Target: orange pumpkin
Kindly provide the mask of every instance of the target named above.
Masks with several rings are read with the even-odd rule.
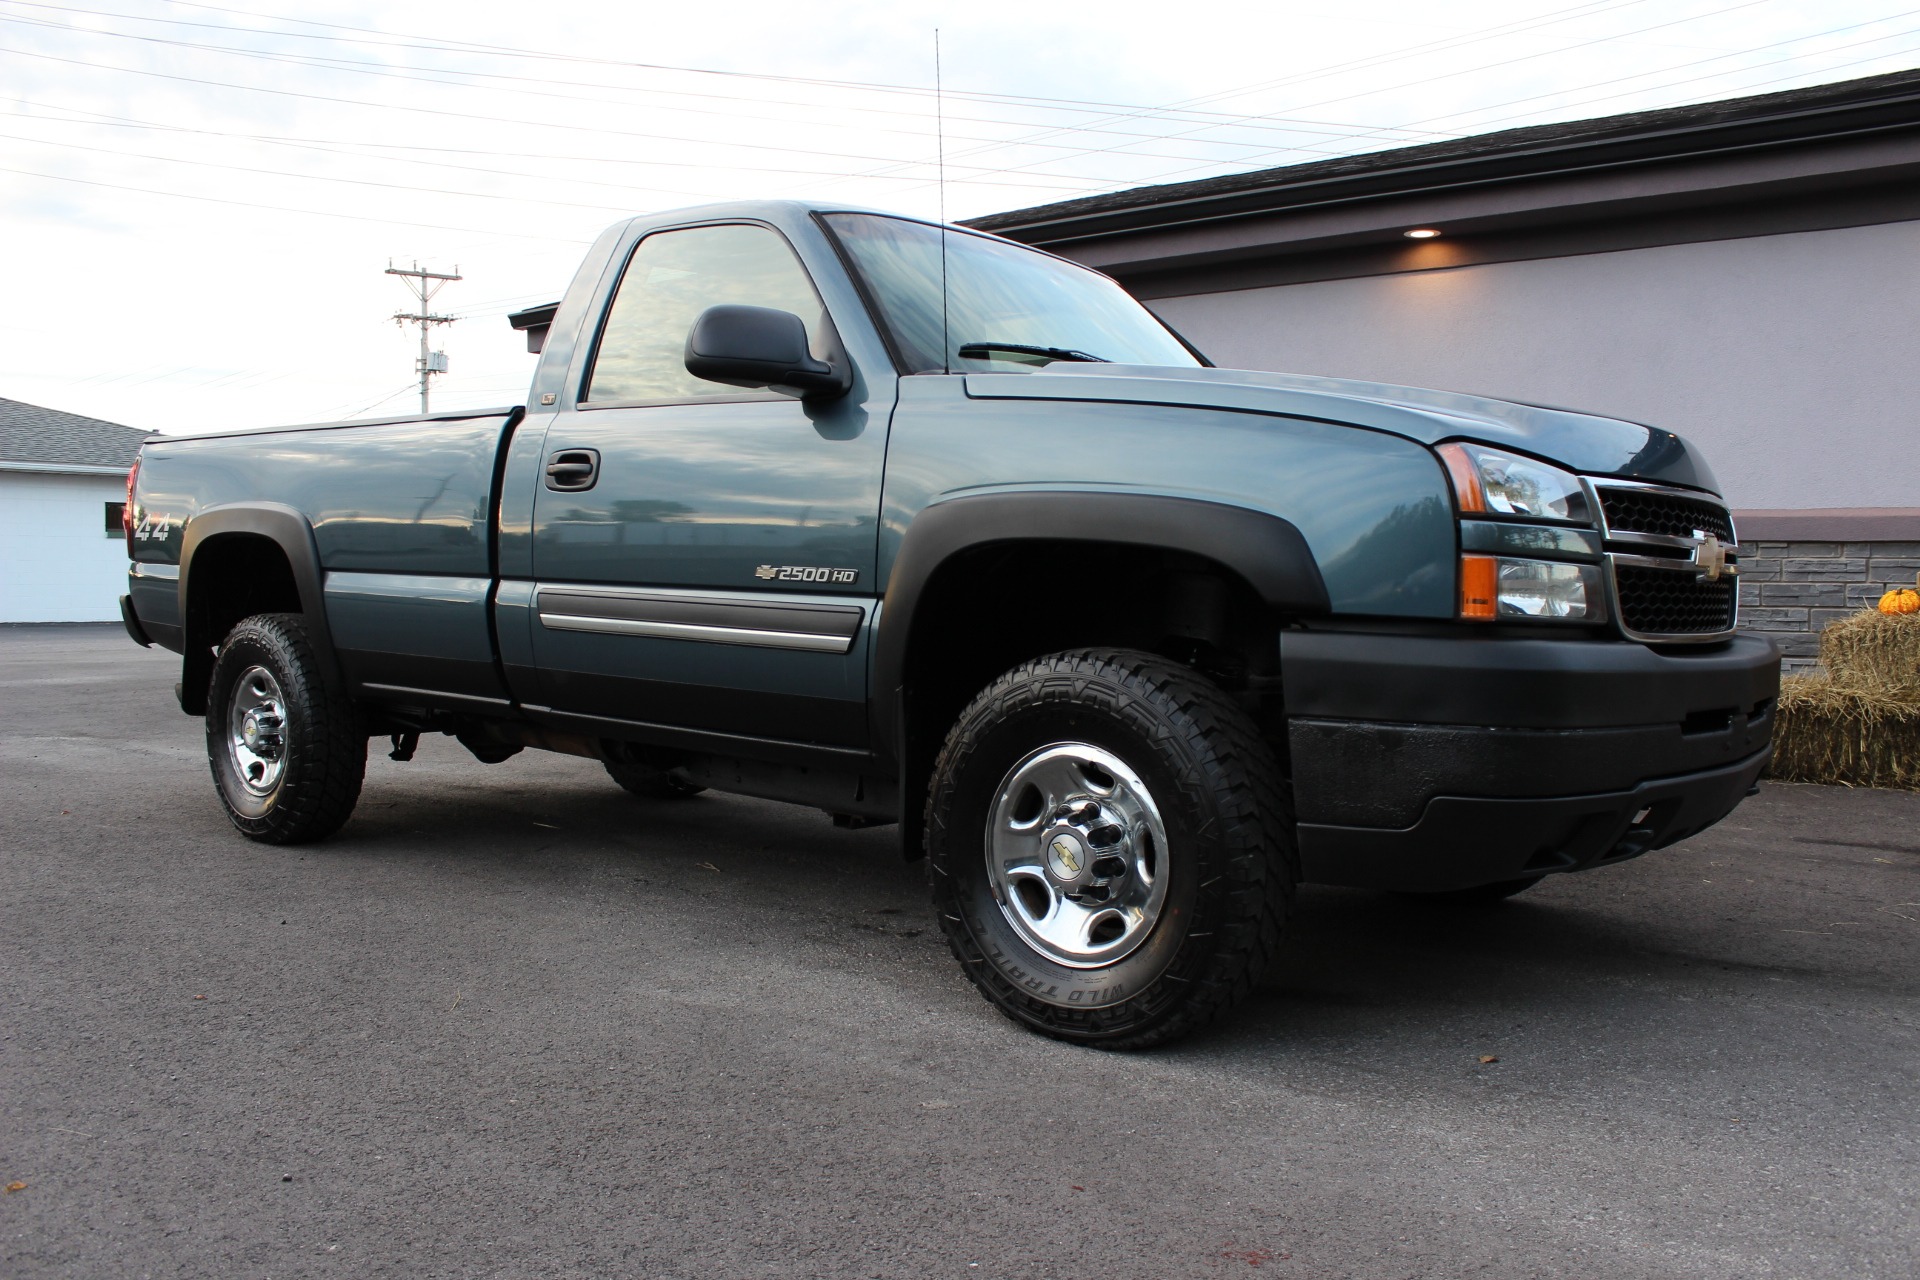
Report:
[[[1892,615],[1902,615],[1920,613],[1920,592],[1910,588],[1887,591],[1879,600],[1878,608],[1881,613]]]

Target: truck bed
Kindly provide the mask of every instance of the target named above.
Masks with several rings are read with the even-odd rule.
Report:
[[[183,648],[187,621],[181,615],[179,579],[189,520],[198,539],[222,524],[232,533],[273,518],[273,507],[310,525],[311,574],[323,596],[329,630],[344,671],[355,683],[406,686],[425,665],[438,671],[434,683],[482,698],[502,697],[485,608],[495,572],[495,549],[490,533],[499,452],[522,411],[517,407],[155,438],[145,446],[141,463],[133,584],[135,611],[153,639],[171,648]]]

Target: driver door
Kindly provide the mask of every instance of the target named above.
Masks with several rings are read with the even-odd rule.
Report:
[[[847,361],[812,280],[784,236],[767,225],[735,222],[654,231],[640,240],[628,259],[573,403],[549,423],[534,514],[533,567],[537,585],[533,643],[544,695],[551,709],[604,722],[671,726],[731,736],[852,747],[866,746],[867,651],[877,592],[873,573],[892,378],[880,378],[889,402],[873,403],[859,369],[848,395],[820,403],[705,381],[687,373],[682,355],[687,331],[705,308],[727,302],[770,307],[800,315],[816,358]]]

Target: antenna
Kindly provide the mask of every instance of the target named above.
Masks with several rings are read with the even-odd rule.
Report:
[[[943,366],[946,373],[951,373],[951,349],[949,327],[949,297],[947,251],[948,232],[945,199],[944,138],[944,106],[941,68],[940,30],[934,28],[934,55],[936,118],[938,207],[940,228]]]

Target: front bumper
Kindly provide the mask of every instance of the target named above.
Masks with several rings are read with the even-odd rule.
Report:
[[[1524,637],[1288,632],[1282,636],[1282,666],[1303,878],[1310,882],[1435,892],[1609,864],[1685,839],[1724,817],[1752,787],[1768,760],[1779,659],[1770,641],[1743,635],[1707,650],[1661,651],[1628,642]]]

